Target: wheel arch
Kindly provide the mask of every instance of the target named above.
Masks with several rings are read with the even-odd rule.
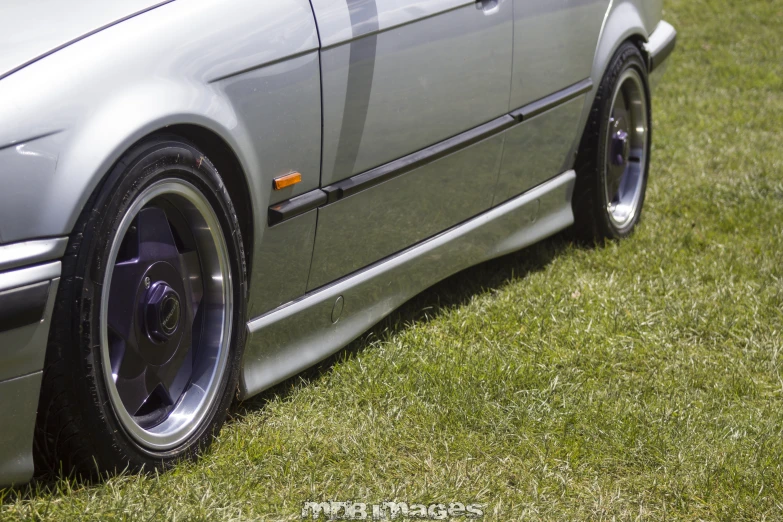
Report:
[[[621,0],[617,2],[611,2],[599,36],[593,63],[592,76],[594,83],[599,82],[605,73],[611,59],[617,50],[625,41],[632,41],[646,57],[643,44],[647,42],[649,36],[654,28],[646,20],[647,16],[634,0]]]
[[[638,5],[639,0],[622,0],[610,2],[604,22],[601,29],[596,47],[591,75],[593,89],[586,97],[582,113],[578,126],[579,131],[571,150],[571,157],[575,158],[584,134],[597,90],[616,51],[626,42],[630,41],[638,48],[646,62],[649,63],[649,58],[644,47],[652,30],[645,21],[647,17]]]
[[[253,195],[259,192],[251,186],[249,173],[258,162],[242,125],[238,121],[230,104],[223,97],[211,95],[211,100],[222,105],[215,115],[195,110],[189,111],[185,109],[162,112],[160,103],[144,104],[144,100],[155,99],[145,95],[135,107],[144,107],[136,117],[122,118],[130,113],[127,108],[118,103],[111,103],[84,125],[70,132],[60,157],[56,181],[63,184],[68,180],[73,184],[66,193],[75,201],[72,207],[60,207],[57,213],[67,212],[68,217],[62,225],[65,234],[71,234],[77,219],[91,203],[93,197],[101,188],[115,164],[139,143],[154,136],[165,135],[178,137],[195,145],[214,164],[226,186],[239,218],[248,272],[250,273],[255,232]],[[56,194],[47,190],[49,199]],[[68,199],[62,198],[60,203],[65,203]]]
[[[247,180],[247,176],[236,153],[232,148],[220,135],[206,127],[192,124],[175,124],[154,132],[149,135],[172,134],[183,138],[192,143],[207,156],[215,167],[224,183],[238,216],[240,229],[244,246],[245,258],[248,273],[252,273],[252,257],[254,241],[254,219],[253,204],[250,196],[251,190]]]

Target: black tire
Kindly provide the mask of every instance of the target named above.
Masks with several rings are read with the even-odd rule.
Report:
[[[575,220],[574,232],[577,239],[589,242],[627,238],[633,231],[641,219],[649,171],[652,124],[651,102],[646,63],[639,49],[631,42],[625,42],[615,53],[598,88],[578,151],[575,166],[577,177],[573,201]],[[612,219],[607,209],[612,202],[608,200],[607,189],[609,166],[609,138],[614,96],[620,79],[631,69],[637,72],[642,84],[642,94],[647,103],[645,108],[647,127],[646,136],[646,153],[641,161],[642,175],[638,206],[632,218],[621,226]]]
[[[247,293],[245,258],[238,219],[228,194],[215,168],[195,146],[177,137],[157,136],[143,141],[136,145],[115,165],[87,204],[72,233],[64,260],[45,360],[42,389],[37,421],[35,443],[36,466],[39,473],[61,472],[91,477],[126,470],[130,471],[164,469],[179,460],[193,458],[208,446],[223,424],[236,393],[242,351],[245,338],[245,312]],[[128,434],[112,405],[104,376],[99,329],[99,314],[107,255],[122,218],[140,193],[155,182],[174,178],[187,181],[206,198],[218,219],[229,255],[234,304],[229,348],[225,370],[219,378],[215,377],[216,395],[204,408],[205,416],[191,436],[176,447],[157,452],[145,447]]]

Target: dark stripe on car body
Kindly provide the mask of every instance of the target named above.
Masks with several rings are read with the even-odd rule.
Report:
[[[377,48],[377,33],[379,26],[377,7],[374,0],[346,0],[351,22],[354,39],[350,43],[350,53],[345,102],[334,168],[334,172],[350,174],[354,171],[368,112],[373,81]],[[360,38],[357,36],[370,32],[368,36]]]

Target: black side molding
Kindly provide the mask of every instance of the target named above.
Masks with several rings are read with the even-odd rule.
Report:
[[[676,47],[677,33],[673,32],[669,39],[656,51],[656,53],[650,56],[649,71],[652,72],[664,62],[669,57]]]
[[[524,121],[558,106],[592,90],[593,82],[588,78],[553,94],[493,120],[421,150],[364,172],[290,199],[269,207],[268,214],[268,225],[272,226],[318,207],[335,202],[343,198],[375,186],[395,177],[399,176],[498,134]]]
[[[431,146],[370,170],[322,188],[327,195],[327,204],[338,200],[381,183],[474,144],[500,132],[514,125],[516,121],[507,114],[480,126]]]
[[[268,212],[268,225],[273,226],[285,220],[295,217],[325,204],[327,200],[326,194],[323,190],[317,189],[284,201],[269,207]]]
[[[41,321],[43,318],[48,297],[50,285],[49,280],[31,285],[13,289],[0,293],[0,332],[11,330]]]
[[[575,98],[592,90],[593,86],[592,79],[588,78],[562,90],[540,99],[529,104],[510,113],[510,115],[520,122],[527,120]]]

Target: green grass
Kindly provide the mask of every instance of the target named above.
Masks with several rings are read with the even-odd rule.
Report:
[[[655,98],[654,159],[643,225],[631,240],[592,249],[579,248],[557,238],[517,254],[466,271],[425,292],[331,361],[253,400],[236,407],[218,442],[203,459],[160,476],[122,475],[95,485],[66,480],[0,493],[0,518],[68,519],[297,520],[304,500],[357,500],[460,501],[485,503],[488,520],[664,520],[783,520],[783,46],[783,3],[778,0],[673,0],[666,3],[665,16],[680,32],[679,46]]]

